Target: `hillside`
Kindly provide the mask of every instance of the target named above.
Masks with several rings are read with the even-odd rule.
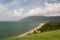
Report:
[[[51,21],[60,21],[60,16],[52,16],[48,17],[44,16],[31,16],[26,18],[25,18],[21,20],[18,21],[21,22],[36,22],[34,23],[38,22],[42,22]]]
[[[46,24],[42,26],[39,30],[39,31],[44,32],[52,30],[55,30],[60,29],[60,21],[55,21],[53,22],[52,20],[51,22],[45,23]]]

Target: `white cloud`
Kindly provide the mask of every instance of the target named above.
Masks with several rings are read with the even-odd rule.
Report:
[[[36,8],[34,9],[33,9],[29,11],[24,15],[29,16],[34,16],[38,15],[42,13],[42,14],[46,11],[41,8]]]
[[[16,10],[15,9],[12,15],[14,17],[19,17],[23,15],[24,9],[23,8],[19,9],[18,11]]]
[[[45,8],[48,14],[54,16],[51,14],[55,14],[53,15],[58,14],[59,11],[60,13],[60,3],[49,4],[48,3],[44,4],[47,6]],[[59,15],[55,15],[57,16]]]
[[[60,3],[49,4],[49,3],[46,3],[44,8],[35,8],[35,9],[32,9],[27,12],[23,14],[21,12],[19,12],[20,13],[23,15],[19,16],[21,20],[22,18],[25,18],[30,16],[60,16]],[[17,11],[18,12],[18,11]],[[23,11],[22,11],[23,12]]]
[[[0,12],[4,11],[8,8],[4,7],[1,3],[0,5]]]
[[[5,14],[5,13],[7,10],[7,9],[4,5],[0,4],[0,18],[3,18]]]
[[[33,9],[29,9],[31,10],[27,11],[23,8],[19,8],[19,10],[13,10],[15,11],[10,10],[4,6],[5,5],[0,4],[0,19],[3,20],[16,20],[24,18],[31,16],[60,16],[60,3],[52,3],[54,4],[50,3],[45,3],[45,7],[39,8],[41,7],[36,7]],[[16,1],[12,1],[11,4],[11,5],[15,5],[19,4],[18,0],[16,3]],[[26,11],[25,13],[23,12]],[[25,1],[26,1],[27,0],[25,0]],[[34,5],[33,4],[33,6],[34,6]]]
[[[10,4],[15,6],[19,4],[20,2],[20,0],[16,1],[18,0],[14,0],[11,2],[12,3]]]
[[[21,1],[22,0],[10,0],[10,2],[5,1],[8,2],[6,4],[2,3],[7,7],[14,7],[12,9],[19,6]]]
[[[30,10],[25,14],[21,17],[23,17],[34,16],[40,15],[41,16],[60,16],[60,3],[56,3],[52,4],[49,3],[45,3],[45,7],[43,8],[37,8]]]

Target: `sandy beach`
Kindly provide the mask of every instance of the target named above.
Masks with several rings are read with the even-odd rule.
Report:
[[[40,23],[39,26],[38,26],[31,30],[22,34],[16,37],[19,37],[24,36],[30,33],[32,33],[36,30],[42,27],[45,23]]]

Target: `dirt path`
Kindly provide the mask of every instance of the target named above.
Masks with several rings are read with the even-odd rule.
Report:
[[[32,33],[36,30],[42,27],[45,23],[39,23],[41,24],[37,27],[36,27],[33,29],[20,35],[16,37],[18,37],[24,36],[30,33]]]

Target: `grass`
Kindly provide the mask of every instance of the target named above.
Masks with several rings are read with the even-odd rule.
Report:
[[[13,37],[9,38],[1,39],[0,40],[60,40],[60,28],[59,30],[55,30],[47,32],[45,32],[34,34],[29,35],[21,37]]]

